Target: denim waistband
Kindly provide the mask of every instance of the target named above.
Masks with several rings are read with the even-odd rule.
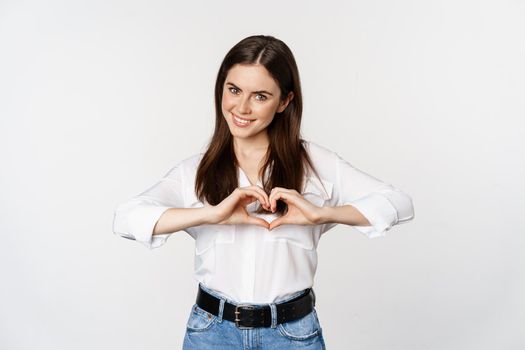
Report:
[[[230,299],[223,294],[206,286],[199,282],[199,286],[204,290],[210,294],[220,299],[224,299],[226,303],[227,302],[231,304],[237,305],[242,304],[248,304],[254,306],[263,306],[268,305],[273,303],[243,303],[234,301]],[[280,304],[286,302],[304,294],[308,292],[310,288],[306,288],[308,289],[301,290],[294,293],[282,299],[275,303],[273,304]]]

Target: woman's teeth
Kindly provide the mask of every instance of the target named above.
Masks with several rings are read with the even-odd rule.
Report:
[[[250,124],[253,120],[244,119],[240,118],[235,115],[233,115],[233,118],[235,122],[242,125],[246,125]]]

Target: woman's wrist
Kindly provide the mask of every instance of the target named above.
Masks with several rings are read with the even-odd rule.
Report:
[[[220,220],[217,217],[217,206],[209,205],[207,205],[201,208],[202,225],[211,224],[218,224]]]
[[[333,222],[335,216],[334,213],[334,207],[326,206],[322,206],[324,207],[320,207],[319,213],[320,215],[317,224],[324,224],[328,223]]]

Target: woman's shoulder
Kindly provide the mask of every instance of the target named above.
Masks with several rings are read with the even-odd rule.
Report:
[[[314,178],[318,175],[322,178],[324,183],[331,187],[329,184],[337,181],[336,177],[338,164],[338,156],[336,152],[329,148],[311,140],[304,140],[305,148],[312,163],[316,171],[312,174],[309,167],[307,173],[307,177]]]
[[[309,140],[304,140],[303,138],[303,143],[309,155],[314,162],[333,161],[337,158],[337,153],[331,149],[316,142]]]
[[[307,172],[304,193],[310,193],[318,196],[318,200],[328,200],[331,198],[334,185],[336,181],[337,166],[336,161],[337,154],[329,148],[311,140],[302,140],[309,157],[316,171],[312,174],[310,166]]]
[[[179,159],[179,161],[174,164],[168,171],[167,176],[170,177],[180,177],[181,175],[185,177],[188,176],[191,178],[195,173],[202,158],[205,152],[199,152]]]

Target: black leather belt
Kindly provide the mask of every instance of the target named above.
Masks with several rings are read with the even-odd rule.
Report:
[[[245,329],[249,329],[257,327],[270,327],[272,322],[271,315],[271,309],[269,304],[262,305],[240,304],[237,305],[226,302],[224,303],[223,318],[224,319],[234,322],[238,328]],[[276,324],[283,323],[295,320],[305,316],[311,312],[315,305],[315,295],[312,288],[307,288],[303,294],[291,300],[281,303],[276,303],[276,307],[277,317]],[[202,289],[199,284],[199,288],[196,301],[197,305],[204,310],[216,316],[219,314],[220,299]]]

